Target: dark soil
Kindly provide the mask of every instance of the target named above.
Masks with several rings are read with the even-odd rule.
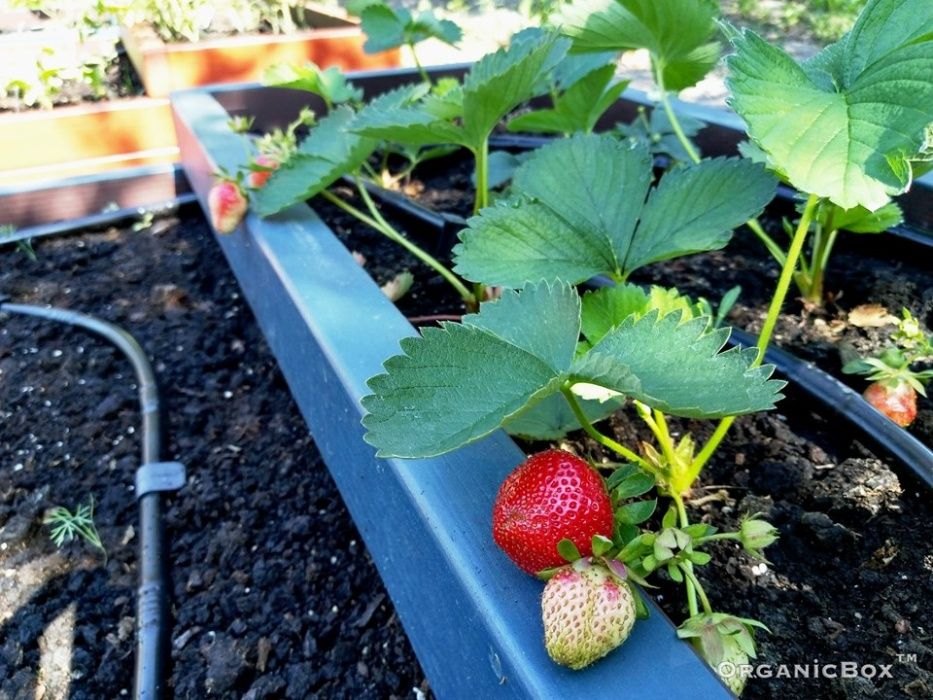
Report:
[[[428,687],[379,578],[268,349],[210,233],[198,215],[161,221],[149,230],[114,229],[36,241],[38,263],[3,248],[0,288],[18,301],[59,306],[92,313],[127,327],[150,353],[164,390],[170,439],[165,456],[187,463],[190,483],[169,502],[166,519],[174,566],[173,690],[176,698],[402,698]],[[131,487],[139,458],[139,413],[128,362],[102,341],[48,322],[2,315],[0,323],[0,698],[114,698],[127,696],[132,686],[138,516]],[[91,499],[109,559],[80,541],[58,550],[50,541],[42,515],[54,505],[74,507]]]

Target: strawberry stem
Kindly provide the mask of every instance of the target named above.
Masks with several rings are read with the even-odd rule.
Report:
[[[592,424],[583,411],[572,391],[571,384],[567,383],[561,388],[561,392],[568,403],[577,420],[586,433],[598,443],[612,450],[626,459],[652,472],[650,465],[642,458],[634,452],[611,438],[599,432]]]
[[[803,213],[796,230],[764,323],[756,344],[758,351],[756,358],[751,364],[751,368],[760,366],[764,358],[765,352],[769,344],[790,285],[819,200],[818,196],[812,194],[808,197]],[[695,479],[716,450],[728,432],[736,416],[729,416],[721,420],[714,432],[695,459],[692,466],[692,479]]]

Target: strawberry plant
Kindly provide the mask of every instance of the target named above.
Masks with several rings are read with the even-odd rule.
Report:
[[[933,362],[933,336],[927,336],[922,330],[918,321],[907,309],[903,309],[902,316],[896,332],[891,336],[892,344],[871,357],[850,359],[843,367],[843,373],[864,375],[872,382],[864,393],[865,399],[874,407],[902,427],[908,427],[917,416],[917,393],[926,396],[925,386],[933,377],[933,369],[918,369],[917,364]]]
[[[455,289],[467,305],[474,305],[476,297],[456,276],[435,258],[415,244],[388,222],[382,214],[365,187],[363,171],[368,167],[368,160],[379,147],[379,141],[357,134],[353,128],[365,115],[400,108],[425,95],[429,88],[422,83],[401,88],[377,97],[364,107],[355,107],[350,104],[336,106],[312,128],[308,136],[290,150],[287,156],[270,174],[264,186],[253,194],[253,207],[259,215],[268,216],[316,196],[320,196],[400,245],[437,272]],[[351,179],[367,211],[362,211],[329,188],[346,176]]]
[[[382,0],[352,0],[346,5],[349,12],[360,17],[361,27],[367,38],[363,49],[368,53],[376,53],[404,46],[409,48],[417,68],[423,79],[429,85],[432,81],[419,60],[415,46],[425,40],[433,38],[455,47],[462,37],[462,29],[451,20],[438,18],[431,9],[424,10],[415,15],[403,8],[394,8]]]
[[[746,122],[750,139],[772,170],[807,198],[786,251],[775,244],[768,247],[783,266],[778,295],[782,299],[791,280],[795,278],[807,298],[822,301],[823,278],[837,230],[872,231],[899,218],[899,212],[888,206],[890,198],[907,190],[928,150],[929,125],[933,122],[933,82],[916,78],[933,73],[933,5],[923,0],[869,0],[851,30],[842,39],[801,64],[751,31],[727,28],[736,53],[728,58],[730,105]],[[808,236],[813,228],[817,229],[810,263],[800,257]]]
[[[467,148],[475,157],[476,211],[489,204],[489,137],[501,120],[523,103],[547,91],[547,77],[564,56],[569,46],[569,41],[554,34],[535,30],[525,30],[514,37],[509,47],[483,57],[473,66],[461,85],[449,87],[442,94],[426,93],[419,99],[381,109],[365,109],[351,128],[361,136],[414,146],[454,145]]]

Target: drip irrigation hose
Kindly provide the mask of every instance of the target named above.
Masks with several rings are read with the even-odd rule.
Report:
[[[136,631],[137,637],[134,685],[134,697],[138,700],[158,700],[164,697],[169,657],[168,590],[168,568],[166,563],[164,533],[162,521],[162,493],[179,490],[185,484],[185,470],[182,464],[175,462],[161,462],[162,430],[158,389],[154,373],[142,347],[128,332],[115,325],[88,315],[62,309],[10,303],[7,297],[0,295],[0,311],[44,319],[80,328],[102,337],[120,350],[132,364],[138,382],[142,424],[142,464],[136,472],[136,496],[139,506],[139,542],[140,552]]]

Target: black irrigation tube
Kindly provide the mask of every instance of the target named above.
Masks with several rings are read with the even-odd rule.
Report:
[[[140,568],[136,626],[137,638],[134,680],[134,697],[138,700],[158,700],[166,696],[170,630],[168,604],[169,592],[168,569],[162,520],[162,493],[179,490],[185,484],[185,467],[177,462],[160,462],[162,447],[162,427],[158,389],[154,373],[143,349],[130,333],[115,325],[88,315],[62,309],[10,303],[7,296],[0,295],[0,311],[12,314],[31,316],[80,328],[104,338],[121,351],[133,366],[138,383],[142,422],[142,465],[136,471],[135,493],[139,506],[140,534]]]

